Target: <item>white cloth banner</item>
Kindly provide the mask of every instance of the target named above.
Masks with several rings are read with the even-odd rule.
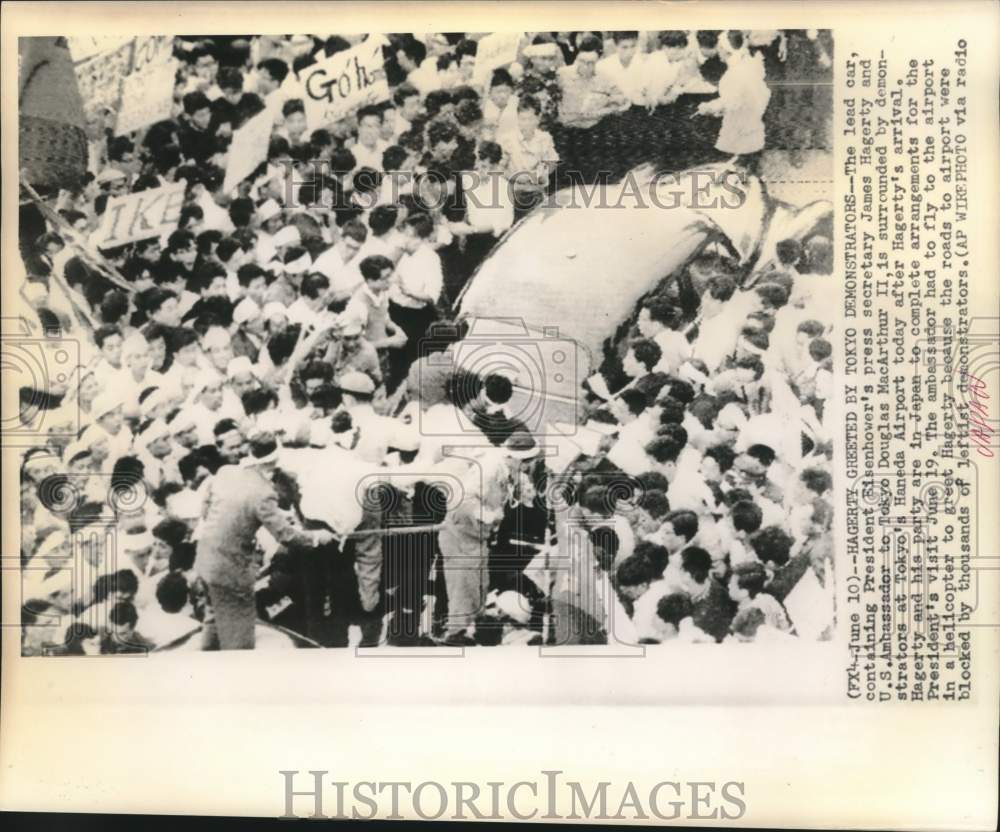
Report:
[[[101,232],[98,236],[100,248],[111,248],[142,239],[157,237],[174,230],[179,220],[184,198],[186,183],[180,182],[155,189],[141,191],[109,199],[103,218]]]
[[[501,32],[488,35],[480,40],[478,44],[473,74],[473,84],[484,84],[488,83],[493,70],[511,63],[517,59],[518,50],[522,37],[522,32],[506,33]]]
[[[319,129],[355,111],[359,107],[380,102],[389,98],[390,93],[385,75],[381,39],[370,39],[352,48],[336,54],[304,69],[301,75],[307,119],[311,129]]]
[[[150,65],[138,72],[134,72],[126,77],[123,84],[121,102],[115,129],[116,135],[123,135],[171,117],[173,108],[173,99],[177,62],[172,59],[164,63]]]
[[[223,185],[223,192],[228,193],[240,182],[254,171],[266,159],[275,115],[271,109],[265,109],[241,126],[234,134],[229,148],[225,179]]]

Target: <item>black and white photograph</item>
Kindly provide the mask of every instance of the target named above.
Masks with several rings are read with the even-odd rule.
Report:
[[[19,416],[4,422],[4,447],[19,452],[21,656],[46,657],[320,648],[412,652],[500,646],[562,653],[585,647],[623,653],[697,644],[706,652],[753,643],[826,642],[836,636],[833,463],[837,438],[833,357],[840,287],[834,274],[833,35],[825,29],[681,30],[21,37],[18,41],[18,239],[20,315],[4,312],[4,385],[17,388]]]

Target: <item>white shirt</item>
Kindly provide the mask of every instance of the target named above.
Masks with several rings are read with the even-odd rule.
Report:
[[[597,75],[613,83],[620,89],[633,105],[645,105],[645,88],[647,80],[644,70],[645,58],[643,54],[636,52],[627,67],[623,65],[617,53],[604,58],[598,61],[595,68]]]
[[[474,187],[466,190],[466,221],[478,232],[491,232],[498,237],[513,225],[514,217],[514,206],[508,180],[501,173],[488,176]]]
[[[305,329],[318,326],[320,322],[320,313],[310,308],[305,298],[299,296],[287,309],[286,315],[290,323],[299,324]]]
[[[684,362],[691,358],[693,353],[692,345],[681,332],[670,329],[664,329],[653,338],[654,342],[660,347],[662,355],[660,360],[654,368],[654,372],[661,372],[669,374],[674,374]]]
[[[383,171],[382,156],[385,150],[389,145],[383,140],[379,139],[373,148],[366,147],[359,142],[353,145],[350,150],[356,161],[356,166],[355,170],[365,167],[371,168],[377,171]]]
[[[349,296],[363,283],[363,279],[358,268],[360,261],[357,254],[346,263],[343,259],[340,246],[335,245],[318,257],[313,264],[312,269],[326,276],[330,282],[330,291],[333,299],[342,299]]]
[[[390,289],[390,300],[397,305],[412,309],[420,309],[435,303],[440,296],[443,286],[443,277],[440,257],[432,247],[423,242],[414,252],[406,254],[400,259],[395,272],[393,284]]]

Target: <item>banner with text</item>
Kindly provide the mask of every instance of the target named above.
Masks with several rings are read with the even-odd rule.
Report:
[[[142,191],[110,199],[105,210],[100,245],[102,249],[111,248],[142,239],[159,236],[174,229],[178,222],[183,202],[186,183],[180,182],[155,189]]]
[[[385,74],[381,42],[373,39],[362,43],[348,50],[338,53],[302,71],[302,80],[305,93],[304,101],[307,118],[311,129],[318,129],[352,113],[360,107],[386,100],[390,94]]]
[[[173,108],[173,100],[177,62],[172,60],[165,63],[151,65],[126,77],[122,86],[121,102],[115,129],[116,135],[122,135],[171,117]]]
[[[482,84],[489,81],[490,75],[494,69],[508,65],[517,59],[518,50],[522,37],[522,32],[513,33],[497,33],[491,34],[481,39],[478,44],[475,65],[473,73],[473,83]]]

